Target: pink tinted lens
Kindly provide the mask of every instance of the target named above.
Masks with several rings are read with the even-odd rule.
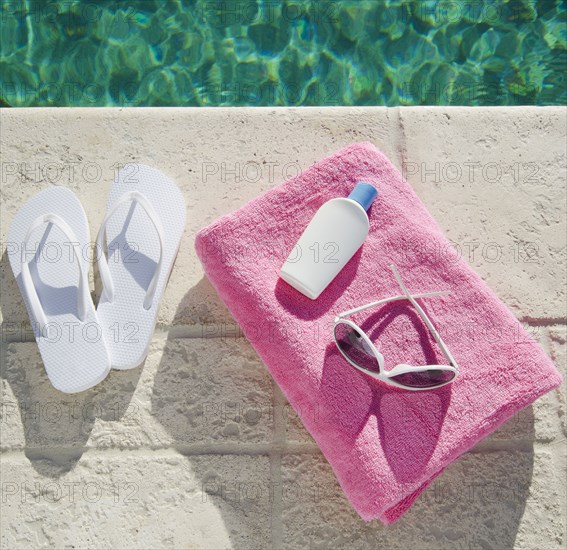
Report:
[[[335,336],[337,344],[342,352],[346,356],[357,365],[365,369],[377,372],[379,371],[378,362],[372,351],[358,329],[344,323],[340,323],[335,326]]]
[[[391,377],[391,379],[406,387],[417,387],[421,388],[434,387],[450,382],[455,376],[455,372],[450,370],[430,369],[431,370],[410,372]]]

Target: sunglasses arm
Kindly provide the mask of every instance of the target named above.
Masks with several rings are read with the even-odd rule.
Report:
[[[371,308],[381,306],[391,302],[405,300],[409,300],[408,296],[404,295],[400,295],[389,298],[384,299],[374,302],[340,313],[337,317],[339,319],[346,317],[365,310]],[[438,291],[434,292],[417,294],[413,295],[413,298],[423,298],[432,297],[451,294],[453,291]]]
[[[458,369],[458,366],[454,358],[449,350],[444,343],[436,329],[425,312],[415,299],[420,295],[411,296],[395,266],[392,263],[391,268],[398,282],[406,297],[412,304],[418,312],[420,316],[429,329],[438,345],[449,362],[449,364]]]

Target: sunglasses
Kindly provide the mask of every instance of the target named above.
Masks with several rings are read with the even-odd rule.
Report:
[[[355,368],[368,375],[387,384],[401,388],[417,391],[438,388],[453,382],[457,375],[458,365],[429,318],[416,299],[432,297],[451,294],[451,290],[417,294],[410,294],[400,276],[396,267],[392,263],[390,267],[404,294],[384,299],[340,313],[335,319],[334,328],[334,336],[337,347],[346,360]],[[400,300],[407,300],[413,305],[428,328],[449,363],[448,365],[437,365],[415,366],[404,364],[399,364],[387,372],[384,368],[384,357],[376,348],[364,331],[347,317],[364,310]]]

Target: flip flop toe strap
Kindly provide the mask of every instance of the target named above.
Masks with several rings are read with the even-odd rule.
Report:
[[[103,297],[111,303],[114,299],[115,290],[106,255],[103,243],[106,232],[106,227],[109,220],[121,205],[128,202],[134,202],[140,205],[145,211],[153,225],[158,235],[160,247],[159,258],[152,278],[146,292],[143,305],[144,309],[149,310],[153,301],[162,266],[164,245],[164,233],[160,219],[154,208],[145,196],[141,193],[137,191],[130,191],[123,194],[109,210],[103,221],[97,236],[97,251],[102,251],[98,256],[99,271],[103,287]]]
[[[88,275],[84,268],[84,264],[80,255],[80,243],[73,230],[69,224],[59,216],[52,213],[39,216],[35,219],[30,226],[24,239],[23,248],[24,255],[22,263],[21,275],[24,289],[28,299],[28,303],[33,317],[40,326],[40,331],[48,323],[47,318],[36,289],[30,270],[29,263],[26,258],[26,253],[32,233],[44,224],[52,224],[58,227],[64,234],[72,248],[74,253],[74,257],[78,264],[80,273],[78,286],[77,303],[77,309],[79,320],[84,322],[90,299],[88,280]],[[36,261],[37,251],[34,255],[34,261]]]

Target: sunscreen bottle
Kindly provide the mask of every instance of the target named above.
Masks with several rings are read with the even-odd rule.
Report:
[[[337,275],[361,246],[368,234],[369,222],[367,211],[378,194],[376,188],[368,183],[360,182],[347,198],[335,198],[322,205],[310,222],[279,272],[281,278],[304,295],[315,300]]]

